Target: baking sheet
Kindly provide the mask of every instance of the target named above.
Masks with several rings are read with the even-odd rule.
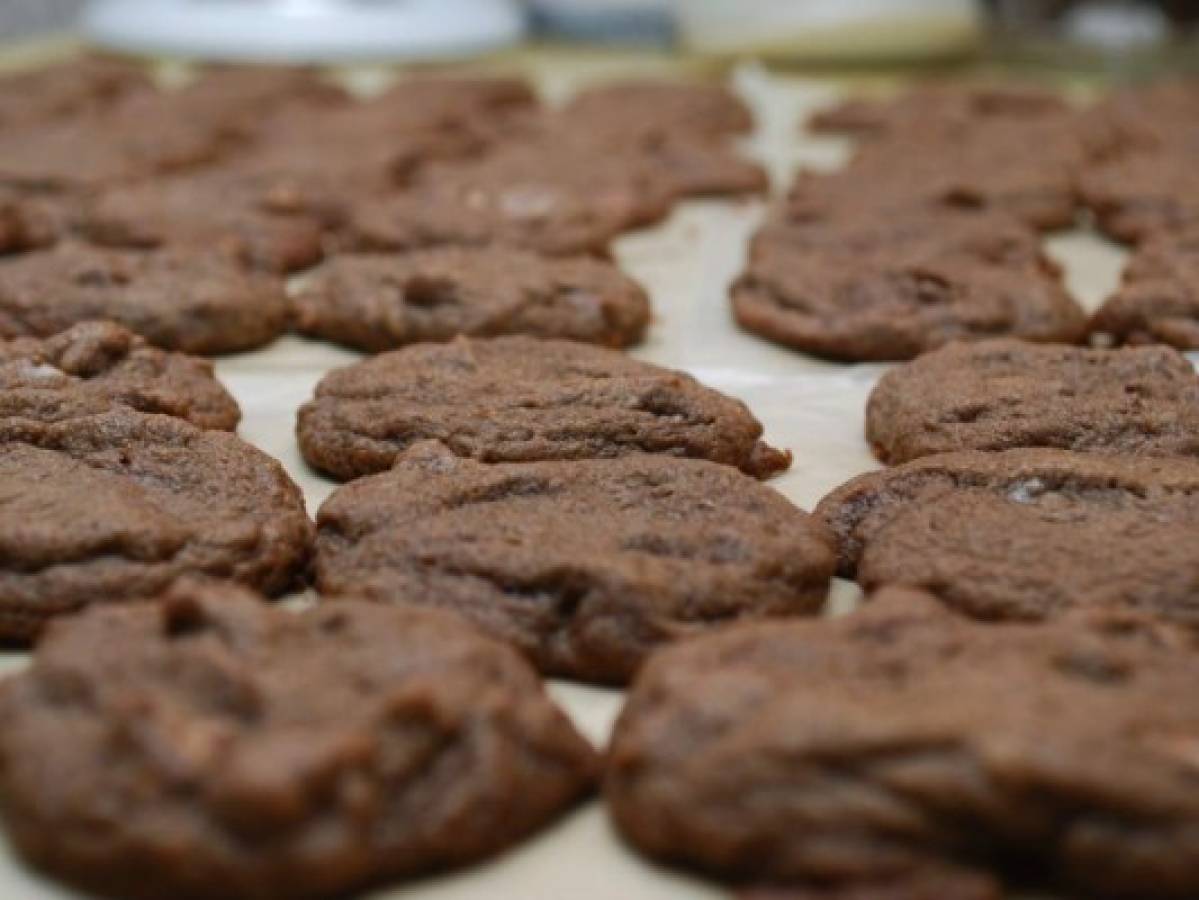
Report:
[[[621,265],[650,289],[656,316],[647,342],[633,353],[644,360],[687,370],[711,386],[744,400],[765,424],[767,441],[795,452],[792,470],[770,483],[806,510],[835,485],[876,466],[862,437],[864,403],[883,366],[832,364],[779,348],[737,330],[728,311],[727,287],[742,267],[746,241],[764,214],[762,201],[689,203],[658,228],[623,238],[614,249]],[[597,801],[593,800],[504,856],[462,871],[367,893],[372,898],[551,900],[659,900],[726,896],[718,886],[650,864],[620,844]],[[263,350],[218,360],[217,373],[236,396],[245,415],[239,434],[281,461],[303,489],[312,514],[337,485],[310,472],[301,459],[293,434],[295,411],[325,371],[361,358],[357,353],[290,336]],[[849,149],[842,139],[801,136],[796,127],[806,113],[834,99],[842,89],[837,82],[772,74],[756,66],[744,66],[730,76],[737,89],[754,106],[761,127],[745,144],[747,152],[767,165],[778,188],[784,187],[798,164],[824,169],[837,166]],[[1088,309],[1094,309],[1115,286],[1125,257],[1122,249],[1081,230],[1049,239],[1050,252],[1065,266],[1070,287]],[[553,681],[549,689],[588,737],[602,747],[621,705],[621,692]],[[524,62],[550,97],[562,96],[578,82],[628,70],[610,60],[581,65],[567,56],[534,56]],[[80,896],[21,868],[0,838],[0,899],[39,900]],[[830,606],[839,612],[851,607],[858,596],[854,586],[838,581]],[[21,654],[0,655],[0,671],[16,670],[25,662]]]

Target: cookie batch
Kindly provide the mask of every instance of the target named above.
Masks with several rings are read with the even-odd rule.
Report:
[[[211,66],[169,85],[131,61],[88,57],[0,78],[0,641],[32,653],[28,667],[0,682],[0,818],[24,862],[90,894],[135,900],[341,897],[496,857],[589,799],[600,801],[628,848],[748,898],[1000,898],[1025,888],[1068,896],[1179,900],[1199,896],[1199,543],[1199,377],[1182,351],[1199,347],[1199,202],[1190,170],[1199,88],[1179,81],[1120,91],[1085,107],[1033,88],[924,86],[892,99],[850,99],[817,114],[806,126],[856,140],[844,170],[800,173],[768,209],[729,293],[729,317],[750,334],[829,361],[898,363],[879,375],[864,412],[864,439],[884,467],[855,477],[804,512],[771,482],[805,461],[772,444],[752,409],[689,375],[630,356],[656,321],[649,292],[612,259],[615,238],[662,221],[682,200],[760,197],[769,181],[737,143],[756,128],[747,103],[716,83],[626,80],[586,88],[552,105],[521,79],[423,73],[363,96],[318,70]],[[328,481],[328,499],[312,510],[282,464],[236,434],[243,412],[206,357],[262,349],[287,332],[360,352],[361,360],[325,373],[295,416],[296,461]],[[1132,250],[1122,285],[1094,316],[1077,304],[1042,240],[1083,216]],[[606,749],[592,746],[546,691],[548,677],[628,692]],[[838,577],[862,585],[860,609],[833,617],[828,599]]]

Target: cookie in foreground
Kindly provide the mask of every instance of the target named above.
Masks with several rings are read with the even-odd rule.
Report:
[[[814,885],[901,885],[930,869],[957,866],[1034,880],[1086,896],[1179,900],[1199,894],[1199,798],[1195,791],[1194,735],[1199,734],[1199,703],[1192,688],[1199,674],[1195,645],[1180,632],[1133,617],[1042,625],[984,626],[950,615],[924,594],[890,588],[848,618],[738,626],[661,651],[645,666],[617,723],[609,754],[604,793],[616,824],[634,847],[661,861],[693,867],[734,882]],[[985,879],[974,892],[986,898]]]
[[[834,562],[831,540],[821,525],[774,490],[737,471],[711,462],[643,454],[618,458],[512,464],[485,464],[458,457],[431,441],[411,448],[390,471],[351,482],[334,493],[318,512],[317,581],[323,593],[366,595],[393,604],[450,608],[519,648],[544,672],[599,682],[624,683],[650,652],[662,644],[708,632],[738,620],[815,614],[824,606]]]
[[[200,429],[176,417],[141,413],[102,397],[61,391],[11,390],[0,392],[0,641],[32,641],[49,620],[89,605],[153,597],[180,575],[199,574],[237,581],[269,593],[283,593],[306,570],[313,531],[300,492],[279,463],[229,432]]]
[[[509,846],[554,818],[589,789],[597,768],[595,753],[548,698],[534,672],[517,655],[449,614],[348,600],[295,614],[228,584],[184,580],[155,603],[95,608],[52,628],[26,671],[0,685],[0,809],[11,837],[24,858],[54,876],[123,900],[236,900],[269,897],[308,898],[340,896],[354,888],[471,862]]]

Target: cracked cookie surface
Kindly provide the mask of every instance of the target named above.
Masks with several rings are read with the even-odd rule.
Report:
[[[1199,705],[1191,688],[1199,671],[1193,644],[1177,631],[1137,619],[987,627],[944,613],[927,595],[891,588],[854,615],[834,620],[743,625],[664,650],[646,664],[616,725],[605,782],[607,802],[620,829],[635,846],[660,860],[694,866],[733,880],[770,878],[778,882],[883,883],[884,891],[860,897],[907,897],[884,890],[932,866],[957,865],[1041,878],[1082,897],[1183,898],[1199,892],[1199,802],[1193,789]]]
[[[302,454],[313,467],[344,480],[387,469],[406,448],[422,440],[438,440],[457,455],[487,462],[520,462],[617,457],[641,452],[701,458],[737,467],[757,477],[767,477],[788,468],[790,456],[761,442],[762,426],[742,403],[704,386],[687,375],[641,362],[617,351],[574,342],[523,337],[502,337],[420,345],[386,353],[329,374],[317,386],[314,398],[299,410],[297,432]]]
[[[33,640],[47,620],[88,605],[139,599],[157,594],[181,574],[203,574],[236,580],[272,594],[290,588],[307,563],[313,531],[299,490],[276,461],[226,431],[202,430],[178,418],[140,413],[95,395],[39,390],[0,391],[0,640]]]
[[[880,460],[894,465],[931,454],[964,450],[993,451],[1024,447],[1052,447],[1083,452],[1199,456],[1199,378],[1185,356],[1162,346],[1108,351],[1001,340],[949,345],[890,371],[881,378],[867,403],[866,436]]]
[[[121,326],[105,321],[84,322],[47,339],[28,338],[0,341],[0,390],[50,390],[76,392],[110,398],[142,412],[170,415],[182,418],[200,427],[234,431],[242,415],[235,400],[215,377],[211,362],[186,355],[159,350]]]
[[[824,605],[833,564],[831,544],[822,527],[771,489],[730,468],[706,462],[644,455],[613,460],[488,465],[455,457],[436,443],[415,446],[389,471],[342,486],[318,513],[317,581],[322,592],[361,594],[404,605],[433,605],[456,611],[523,650],[544,672],[603,682],[624,682],[652,649],[666,642],[693,636],[738,619],[814,614]]]
[[[1193,538],[1199,523],[1199,461],[1186,458],[1108,456],[1051,449],[1022,449],[990,453],[968,451],[925,457],[893,468],[859,476],[823,498],[816,510],[838,538],[841,574],[855,578],[868,589],[894,583],[922,587],[960,613],[987,620],[1047,620],[1077,609],[1136,610],[1192,628],[1199,628],[1199,550]]]
[[[0,778],[9,833],[25,857],[51,874],[116,897],[194,900],[341,896],[366,884],[463,864],[508,846],[549,821],[589,788],[597,767],[594,752],[547,697],[536,675],[518,655],[448,614],[349,600],[299,613],[275,608],[234,586],[188,580],[151,605],[91,610],[50,631],[28,670],[0,687]]]

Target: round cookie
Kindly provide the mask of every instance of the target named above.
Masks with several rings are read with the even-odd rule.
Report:
[[[0,342],[0,389],[64,390],[112,399],[143,412],[177,416],[199,427],[235,431],[241,415],[237,403],[214,376],[212,362],[149,347],[144,340],[114,322],[84,322],[47,339],[23,338]]]
[[[754,124],[752,113],[745,103],[722,85],[691,82],[627,79],[585,89],[574,96],[563,108],[563,116],[585,128],[597,123],[632,134],[651,132],[713,137],[731,136],[751,132]]]
[[[1077,609],[1136,610],[1193,628],[1199,628],[1199,547],[1193,538],[1199,523],[1199,460],[1099,455],[1052,449],[1022,449],[991,453],[969,451],[925,457],[891,469],[858,476],[823,499],[816,509],[839,540],[840,572],[868,588],[898,583],[927,589],[948,606],[967,615],[986,620],[1047,620]]]
[[[47,250],[0,261],[0,338],[53,335],[83,321],[102,319],[114,321],[160,347],[194,353],[213,354],[252,349],[274,340],[287,326],[287,298],[281,281],[269,275],[248,271],[234,259],[213,250],[176,248],[144,251],[106,249],[67,241]]]
[[[645,166],[630,163],[629,153],[609,154],[585,141],[543,136],[505,143],[478,161],[428,166],[417,182],[398,194],[360,205],[346,228],[344,243],[351,249],[371,251],[405,251],[443,244],[472,245],[499,243],[551,255],[606,254],[609,242],[622,232],[660,220],[668,213],[675,194],[672,182],[658,178]]]
[[[642,670],[618,721],[609,754],[604,793],[617,826],[638,849],[660,860],[696,867],[731,880],[770,879],[779,883],[845,885],[848,897],[907,897],[904,891],[854,894],[855,883],[901,886],[924,871],[955,864],[1053,883],[1071,896],[1178,900],[1199,894],[1199,807],[1190,737],[1199,730],[1199,656],[1178,633],[1137,620],[1040,625],[983,626],[942,613],[924,595],[893,589],[876,597],[864,611],[840,619],[741,625],[661,651]],[[936,898],[972,896],[948,890]]]
[[[426,443],[410,449],[389,471],[352,482],[336,491],[318,512],[317,583],[323,593],[362,595],[404,605],[433,605],[463,614],[487,631],[519,647],[543,672],[612,684],[626,681],[649,653],[661,644],[707,632],[735,620],[813,614],[823,608],[834,563],[830,539],[815,521],[776,492],[733,469],[704,461],[642,455],[618,459],[488,465],[455,457],[438,444]]]
[[[311,466],[342,480],[386,470],[407,447],[422,440],[437,440],[458,456],[489,462],[525,462],[609,458],[649,452],[706,459],[737,467],[760,478],[788,468],[790,456],[759,441],[763,428],[743,404],[700,384],[688,375],[640,362],[620,352],[567,341],[510,336],[476,340],[461,338],[447,344],[425,344],[385,353],[326,375],[316,387],[315,398],[299,409],[297,433],[301,451]]]
[[[1010,335],[1033,341],[1076,343],[1088,328],[1085,314],[1064,289],[1059,269],[1038,251],[1029,235],[1005,217],[954,210],[915,209],[898,225],[866,215],[810,222],[793,211],[784,214],[755,238],[746,271],[733,286],[732,301],[737,323],[750,332],[809,353],[833,359],[879,361],[911,358],[951,341]]]
[[[885,373],[868,398],[865,435],[880,460],[893,465],[932,454],[964,450],[993,451],[1024,447],[1053,447],[1084,452],[1199,456],[1199,377],[1188,360],[1176,351],[1160,346],[1118,350],[1098,350],[997,339],[983,342],[950,344]]]
[[[479,336],[519,334],[584,341],[618,348],[639,342],[651,316],[646,291],[611,263],[590,258],[556,259],[506,247],[446,247],[395,255],[346,255],[332,258],[307,276],[291,298],[296,328],[303,333],[375,352],[424,341],[445,341],[460,335]]]
[[[319,200],[325,198],[324,183],[305,188],[314,196],[292,194],[289,182],[274,181],[260,173],[244,173],[235,164],[228,168],[121,185],[99,193],[81,214],[81,230],[91,242],[114,248],[162,248],[199,251],[211,256],[215,250],[270,273],[287,274],[316,264],[323,255]]]
[[[1164,343],[1185,350],[1199,349],[1199,229],[1156,234],[1135,249],[1124,273],[1122,285],[1095,314],[1091,324],[1093,332],[1117,343],[1138,344]]]
[[[87,605],[153,596],[182,574],[202,574],[232,579],[274,594],[288,589],[305,569],[313,531],[299,490],[277,462],[228,432],[200,429],[178,418],[140,413],[93,395],[41,390],[0,391],[0,641],[32,641],[47,620]]]
[[[28,670],[0,686],[0,779],[3,815],[16,847],[32,864],[68,882],[123,898],[194,900],[346,896],[353,888],[470,862],[508,846],[550,821],[590,787],[597,766],[594,752],[547,697],[535,674],[518,656],[448,614],[348,601],[298,613],[272,607],[232,585],[187,581],[153,604],[91,610],[50,630]]]

